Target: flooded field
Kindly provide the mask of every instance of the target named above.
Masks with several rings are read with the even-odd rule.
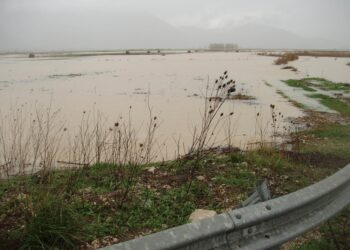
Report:
[[[200,127],[204,103],[206,86],[211,83],[227,69],[230,78],[236,80],[237,93],[252,97],[247,100],[228,100],[222,108],[223,117],[228,119],[218,127],[210,145],[227,145],[230,132],[230,144],[243,148],[248,147],[261,139],[261,131],[264,131],[264,139],[268,139],[272,132],[271,123],[271,104],[275,105],[277,114],[281,113],[277,122],[279,132],[288,132],[290,128],[288,119],[304,115],[301,111],[276,92],[280,89],[290,97],[311,107],[327,111],[314,99],[308,99],[300,92],[284,84],[282,80],[310,77],[320,77],[339,82],[350,82],[350,67],[346,65],[348,58],[325,58],[303,57],[291,63],[298,71],[294,72],[273,64],[275,57],[261,56],[250,53],[191,53],[187,54],[159,55],[130,55],[75,57],[44,57],[30,58],[26,55],[0,55],[0,108],[3,119],[7,114],[22,111],[29,120],[33,119],[36,110],[44,110],[49,107],[54,111],[59,111],[56,119],[61,122],[68,137],[73,137],[81,126],[81,121],[88,116],[100,119],[104,126],[112,128],[117,123],[130,119],[140,138],[146,133],[143,128],[149,122],[149,110],[152,109],[152,117],[156,116],[158,129],[155,135],[155,160],[173,159],[176,155],[186,153],[192,141],[192,136],[196,128]],[[68,160],[66,153],[58,153],[57,160]],[[101,116],[96,116],[98,111],[102,112]],[[63,152],[67,147],[61,146]],[[235,113],[228,118],[230,112]]]

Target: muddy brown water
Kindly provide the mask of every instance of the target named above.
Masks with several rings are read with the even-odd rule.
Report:
[[[194,127],[199,126],[203,109],[203,93],[208,82],[212,82],[227,69],[231,78],[237,81],[237,92],[256,97],[256,100],[242,100],[228,101],[223,108],[224,113],[234,112],[231,124],[232,145],[244,148],[260,139],[257,126],[265,128],[264,137],[269,138],[271,131],[271,113],[270,104],[275,104],[277,112],[281,112],[284,117],[278,120],[279,131],[283,133],[283,126],[289,126],[288,119],[303,115],[302,111],[293,106],[276,92],[279,88],[289,96],[315,108],[326,110],[315,100],[308,99],[299,91],[286,86],[281,80],[308,77],[323,77],[333,81],[350,82],[350,71],[347,58],[325,58],[303,57],[289,64],[299,69],[296,73],[273,64],[274,57],[258,56],[253,53],[191,53],[193,54],[155,55],[134,55],[78,57],[60,58],[52,57],[28,59],[27,55],[0,56],[0,112],[5,113],[20,107],[30,114],[38,107],[43,109],[51,105],[53,110],[60,110],[60,117],[69,131],[76,131],[84,111],[100,110],[107,119],[106,126],[111,126],[121,117],[127,117],[130,105],[132,108],[131,116],[134,126],[140,128],[146,124],[148,117],[147,98],[148,94],[153,114],[157,116],[160,124],[156,136],[157,160],[170,159],[174,157],[178,148],[175,141],[181,139],[181,153],[185,153],[190,144]],[[215,144],[226,144],[225,126],[217,132]],[[258,123],[255,115],[260,114]],[[271,87],[264,83],[269,82]]]

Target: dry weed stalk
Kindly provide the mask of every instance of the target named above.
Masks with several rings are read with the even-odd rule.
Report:
[[[204,98],[204,110],[201,119],[201,124],[198,129],[195,126],[192,136],[192,142],[187,154],[183,159],[182,165],[186,165],[186,160],[194,160],[194,163],[189,166],[189,181],[188,190],[190,189],[196,169],[198,169],[201,161],[205,155],[205,149],[211,148],[215,142],[216,134],[218,128],[225,117],[233,115],[233,111],[226,115],[220,110],[224,104],[236,90],[235,80],[228,79],[228,74],[226,70],[219,78],[215,80],[214,84],[210,86],[208,81]]]
[[[258,140],[251,144],[259,147],[260,149],[273,147],[277,147],[277,137],[280,136],[279,131],[280,126],[280,122],[284,117],[282,113],[277,111],[277,109],[275,105],[274,104],[270,104],[270,109],[271,117],[270,115],[271,120],[264,121],[264,118],[261,112],[257,112],[255,118],[255,136]],[[285,129],[285,125],[283,128]]]
[[[23,108],[19,108],[14,111],[10,110],[9,114],[1,115],[0,132],[0,143],[1,147],[0,152],[0,159],[6,163],[2,172],[8,178],[12,175],[32,174],[37,171],[41,170],[43,174],[46,174],[54,165],[56,157],[59,153],[60,143],[62,138],[63,124],[57,120],[58,111],[52,111],[51,104],[48,109],[44,110],[36,109],[34,114],[31,114],[28,120],[27,112]]]
[[[188,155],[199,154],[208,146],[210,139],[214,137],[214,133],[220,122],[224,117],[224,113],[220,112],[223,105],[226,101],[236,90],[235,81],[231,79],[228,81],[228,75],[226,70],[223,75],[216,79],[213,86],[209,86],[209,82],[207,85],[204,101],[204,110],[202,114],[201,124],[199,129],[195,128],[193,132],[192,141],[191,145],[188,152]],[[233,115],[232,111],[229,115]]]
[[[132,119],[131,115],[132,107],[130,106],[128,117],[125,122],[121,117],[113,126],[108,126],[108,121],[100,111],[88,112],[84,111],[77,130],[68,131],[64,124],[60,119],[59,110],[53,111],[51,105],[45,111],[37,108],[34,113],[29,115],[24,108],[20,108],[13,112],[12,110],[6,115],[0,115],[0,171],[4,177],[8,178],[13,175],[33,174],[39,171],[41,177],[46,176],[49,171],[61,164],[80,167],[98,163],[108,163],[118,165],[139,165],[148,163],[154,160],[157,152],[154,152],[155,136],[156,131],[159,125],[158,118],[154,116],[148,100],[147,98],[148,112],[148,119],[147,126],[136,129],[132,123]]]

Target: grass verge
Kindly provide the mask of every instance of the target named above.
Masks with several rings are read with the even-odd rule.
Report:
[[[98,164],[80,171],[68,170],[52,172],[45,189],[38,182],[35,176],[18,177],[7,181],[0,181],[1,204],[0,209],[2,216],[0,220],[0,248],[40,248],[47,249],[56,247],[60,249],[98,247],[126,240],[186,223],[191,213],[197,208],[212,209],[220,213],[236,206],[247,197],[247,193],[251,190],[258,179],[265,178],[269,180],[272,193],[276,197],[292,192],[325,178],[350,161],[349,150],[350,126],[330,125],[311,130],[297,135],[310,138],[300,147],[300,151],[293,153],[269,149],[262,149],[246,152],[238,151],[224,154],[213,152],[209,153],[198,162],[189,160],[186,164],[199,164],[195,177],[189,189],[186,167],[179,161],[173,161],[144,165],[139,168],[137,180],[130,182],[120,177],[125,168],[120,166],[108,164]],[[79,174],[69,191],[61,192],[62,188],[71,178]],[[130,192],[125,199],[124,192],[125,188],[129,188]],[[324,147],[320,147],[319,140],[324,141]],[[338,222],[333,221],[334,227],[338,228]]]

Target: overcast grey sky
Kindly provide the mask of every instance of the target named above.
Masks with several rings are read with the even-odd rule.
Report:
[[[246,25],[254,26],[258,32],[260,26],[275,28],[294,34],[297,41],[299,36],[301,42],[294,46],[303,47],[303,39],[323,40],[322,45],[314,45],[320,47],[329,44],[329,48],[350,49],[350,0],[146,0],[4,0],[0,0],[0,50],[39,50],[76,49],[80,48],[85,49],[114,49],[128,47],[126,36],[140,40],[133,32],[145,31],[154,25],[167,36],[168,31],[173,34],[182,34],[182,26],[189,26],[201,31],[207,30],[208,37],[201,36],[206,42],[211,40],[209,36],[214,36],[213,31],[228,30],[233,30]],[[199,42],[189,41],[183,42],[179,40],[171,42],[166,39],[159,33],[153,35],[154,41],[147,37],[143,46],[142,41],[130,42],[130,48],[137,47],[158,46],[162,47],[205,46]],[[246,46],[269,47],[269,43],[256,44],[247,42]],[[104,42],[97,41],[96,35],[103,37]],[[270,33],[276,34],[277,40],[280,33],[276,30]],[[231,38],[241,41],[237,30],[237,37]],[[71,41],[57,41],[65,37]],[[192,40],[200,39],[193,35]],[[219,40],[225,42],[223,35]],[[116,34],[123,34],[123,39]],[[163,20],[165,24],[160,24]],[[271,47],[276,45],[271,43]],[[282,43],[279,47],[283,47]]]

